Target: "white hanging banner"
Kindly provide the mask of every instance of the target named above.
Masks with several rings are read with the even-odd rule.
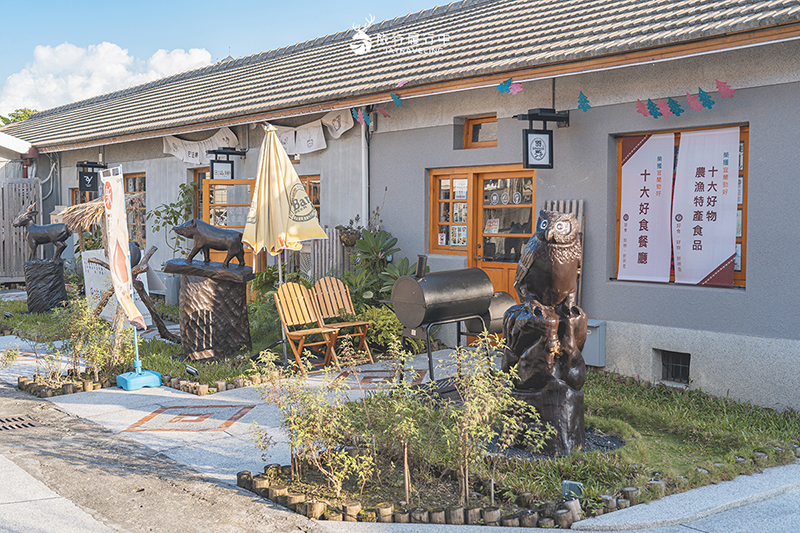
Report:
[[[207,139],[200,141],[186,141],[173,136],[165,136],[163,139],[163,153],[172,155],[187,163],[198,165],[205,165],[209,164],[209,159],[206,150],[215,150],[221,147],[236,147],[238,144],[238,140],[234,133],[228,128],[224,127]]]
[[[280,126],[274,126],[279,141],[288,155],[296,154],[296,139],[295,128]]]
[[[296,154],[305,154],[327,148],[321,120],[317,120],[295,128],[296,142]]]
[[[107,246],[106,253],[113,286],[116,297],[130,323],[138,329],[145,329],[146,325],[141,312],[136,307],[132,298],[133,289],[128,233],[127,216],[125,206],[122,167],[117,166],[100,171],[100,178],[103,185],[103,194],[105,210],[105,227]]]
[[[327,128],[328,132],[332,138],[337,139],[345,132],[353,127],[354,123],[352,115],[349,109],[344,109],[330,112],[321,118],[322,124]]]
[[[617,278],[621,280],[668,282],[670,278],[671,236],[669,231],[674,159],[674,134],[627,136],[622,143],[622,156],[619,258]]]
[[[672,224],[672,235],[674,246],[675,282],[729,287],[733,285],[734,265],[736,246],[738,159],[739,153],[739,127],[713,130],[681,133],[675,184]]]

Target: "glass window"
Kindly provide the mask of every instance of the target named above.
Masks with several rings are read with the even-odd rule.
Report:
[[[493,147],[497,146],[498,132],[498,128],[496,115],[489,115],[480,117],[466,118],[464,128],[464,149],[474,148]]]

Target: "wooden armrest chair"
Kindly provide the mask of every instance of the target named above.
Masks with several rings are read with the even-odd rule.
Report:
[[[347,314],[355,316],[355,312],[348,287],[339,279],[334,277],[324,277],[316,282],[313,290],[320,316],[320,324],[330,328],[343,329],[352,327],[355,331],[349,335],[340,332],[340,336],[348,336],[359,337],[360,341],[357,350],[366,353],[370,363],[375,363],[366,340],[366,335],[371,322],[367,321],[327,322],[333,319],[340,319]]]
[[[335,345],[339,330],[324,325],[319,317],[314,299],[310,292],[303,286],[297,283],[289,282],[280,286],[274,298],[284,332],[295,356],[295,361],[298,367],[303,368],[301,358],[304,348],[319,346],[325,346],[325,354],[323,364],[313,366],[325,366],[333,362],[338,366],[338,362],[335,352]],[[308,342],[307,338],[313,335],[322,335],[322,340]]]

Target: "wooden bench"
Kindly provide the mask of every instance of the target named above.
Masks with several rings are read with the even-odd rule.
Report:
[[[371,321],[348,321],[346,315],[354,316],[355,312],[348,287],[340,279],[333,277],[323,277],[315,283],[313,290],[320,316],[320,325],[339,330],[353,327],[354,333],[346,333],[339,332],[340,337],[350,336],[360,338],[357,351],[365,353],[370,363],[374,363],[374,359],[369,348],[366,337]],[[329,322],[336,319],[338,322]]]
[[[339,365],[335,352],[335,346],[338,335],[338,329],[334,327],[326,327],[319,315],[314,298],[308,289],[298,283],[290,282],[280,286],[274,298],[284,332],[295,356],[295,362],[298,367],[305,370],[301,357],[305,348],[320,346],[325,347],[325,356],[322,364],[311,366],[326,366],[332,363]],[[308,338],[315,335],[321,336],[322,340],[308,342]]]

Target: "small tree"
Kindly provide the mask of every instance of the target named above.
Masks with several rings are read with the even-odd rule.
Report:
[[[170,233],[173,227],[177,226],[190,219],[192,216],[195,204],[194,199],[196,192],[196,183],[180,184],[177,202],[162,204],[155,209],[147,213],[146,218],[153,221],[152,229],[156,232],[161,231],[163,228],[165,232],[165,242],[172,252],[173,259],[178,252],[186,252],[183,246],[186,238],[174,232]]]
[[[444,427],[444,441],[448,444],[449,454],[459,470],[461,502],[464,506],[468,505],[470,492],[469,477],[471,465],[480,459],[487,447],[493,443],[498,452],[507,449],[517,443],[539,451],[553,431],[552,427],[542,425],[538,413],[528,404],[513,397],[512,388],[516,375],[513,369],[508,373],[494,370],[492,359],[493,346],[499,350],[503,350],[503,341],[485,332],[480,335],[476,349],[458,347],[454,353],[458,371],[452,382],[461,399],[460,406],[451,401],[444,404],[451,422]],[[496,457],[492,461],[492,476],[496,469]],[[492,478],[492,500],[493,496],[493,482]]]
[[[19,108],[9,113],[8,117],[0,115],[0,121],[5,125],[25,120],[39,111],[27,108]]]

